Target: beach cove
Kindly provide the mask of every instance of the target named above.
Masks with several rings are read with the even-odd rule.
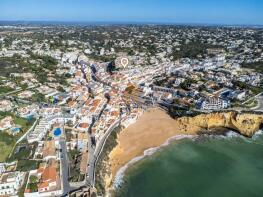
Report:
[[[108,167],[111,173],[106,176],[106,186],[108,189],[112,186],[118,172],[132,160],[135,158],[142,157],[145,153],[145,151],[154,148],[159,147],[164,144],[172,138],[176,139],[182,137],[188,137],[207,133],[212,134],[218,134],[218,129],[212,129],[215,128],[230,128],[235,130],[241,134],[247,136],[252,136],[257,131],[258,131],[263,121],[263,115],[253,114],[238,114],[235,112],[229,112],[208,114],[204,114],[194,117],[185,117],[176,119],[172,119],[165,111],[156,108],[145,111],[143,115],[133,124],[119,133],[117,140],[118,144],[111,152],[109,156]]]

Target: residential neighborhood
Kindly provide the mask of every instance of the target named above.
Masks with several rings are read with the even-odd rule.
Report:
[[[33,197],[78,195],[89,196],[94,192],[99,194],[99,189],[96,185],[96,168],[107,138],[118,129],[126,128],[137,120],[147,108],[159,107],[168,111],[171,115],[176,117],[234,109],[240,111],[263,110],[260,99],[263,91],[263,72],[262,68],[263,56],[262,28],[225,27],[167,26],[152,25],[102,26],[23,26],[1,25],[0,32],[0,144],[3,148],[0,158],[0,195]],[[128,59],[127,65],[123,65],[122,58]]]

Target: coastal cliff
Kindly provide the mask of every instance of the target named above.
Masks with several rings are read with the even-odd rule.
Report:
[[[107,166],[109,174],[105,174],[104,184],[109,190],[117,173],[121,168],[129,163],[135,157],[143,156],[146,150],[154,147],[158,147],[166,143],[170,139],[176,136],[180,137],[181,136],[185,137],[203,134],[217,134],[217,128],[227,128],[223,131],[228,131],[229,129],[234,130],[244,136],[250,137],[259,130],[263,123],[263,114],[228,112],[221,112],[217,113],[203,114],[192,117],[183,117],[175,119],[171,118],[164,110],[158,109],[149,109],[133,124],[119,133],[117,137],[117,144],[109,154],[109,159],[106,163],[109,165]]]
[[[204,114],[193,117],[184,117],[179,119],[182,123],[186,124],[195,125],[205,129],[209,129],[213,128],[222,127],[232,129],[245,136],[250,137],[257,131],[258,131],[260,127],[263,123],[263,113],[262,115],[258,114],[246,113],[242,113],[240,114],[236,112],[220,112],[222,113],[218,113]]]

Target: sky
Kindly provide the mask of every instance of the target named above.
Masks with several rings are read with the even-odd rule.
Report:
[[[263,0],[0,0],[0,20],[3,21],[7,20],[32,21],[48,21],[93,22],[137,22],[160,23],[212,24],[230,24],[263,25]]]

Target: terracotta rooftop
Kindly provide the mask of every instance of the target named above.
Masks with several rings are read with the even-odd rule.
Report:
[[[75,74],[76,77],[81,77],[81,72],[82,71],[78,70],[77,71]]]
[[[73,101],[68,102],[68,106],[71,107],[73,107],[76,103],[76,102],[72,100]]]
[[[118,111],[113,111],[112,110],[111,115],[117,117],[119,115]]]
[[[89,126],[89,124],[87,123],[80,123],[79,126],[81,128],[88,128]]]
[[[57,185],[52,187],[49,187],[50,190],[54,190],[55,189],[59,186],[58,184],[60,179],[57,171],[57,165],[56,161],[52,160],[50,164],[46,167],[45,168],[41,167],[43,169],[38,169],[41,173],[40,183],[38,185],[38,189],[40,189],[48,187],[50,182],[51,183],[56,182]]]
[[[99,105],[101,100],[99,99],[94,99],[93,102],[93,106],[96,107]]]

